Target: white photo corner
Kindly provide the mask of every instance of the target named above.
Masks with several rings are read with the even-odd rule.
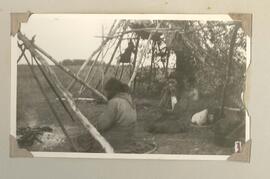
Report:
[[[45,157],[150,159],[205,160],[228,160],[250,162],[250,117],[246,108],[248,75],[251,52],[251,14],[109,14],[47,14],[13,13],[11,17],[11,62],[12,66],[11,93],[10,153],[11,157]]]

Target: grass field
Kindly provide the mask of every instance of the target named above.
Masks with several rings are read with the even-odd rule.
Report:
[[[35,81],[27,65],[18,65],[17,92],[17,128],[26,127],[30,126],[31,127],[50,126],[53,130],[53,132],[42,136],[43,143],[35,142],[34,145],[28,148],[29,150],[38,151],[59,151],[66,152],[70,151],[70,147],[65,138],[59,126],[50,110]],[[158,99],[148,98],[136,98],[138,118],[138,136],[144,139],[153,139],[157,145],[157,150],[153,153],[166,154],[184,154],[221,155],[230,154],[233,152],[233,148],[228,148],[216,146],[213,141],[214,135],[209,128],[192,128],[187,133],[169,134],[154,134],[148,133],[145,129],[146,124],[150,121],[154,120],[160,116],[157,109]],[[74,123],[66,113],[54,94],[40,73],[38,74],[46,91],[54,105],[70,136],[75,141],[81,136],[86,134],[87,132],[80,123],[76,119]],[[98,115],[101,114],[105,106],[100,104],[96,105],[91,103],[81,101],[77,103],[83,114],[94,124]],[[68,76],[54,67],[53,67],[65,87],[67,86],[71,80]],[[77,84],[73,90],[72,89],[73,95],[81,87]],[[75,72],[78,70],[78,66],[69,67]],[[83,96],[88,96],[91,94],[87,92]],[[108,73],[113,74],[113,69]],[[38,67],[34,68],[38,73]],[[127,74],[123,76],[127,79]],[[81,151],[83,151],[83,147],[81,147]]]

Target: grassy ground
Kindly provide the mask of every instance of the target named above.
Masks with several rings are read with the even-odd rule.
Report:
[[[35,144],[27,149],[35,151],[43,150],[44,151],[70,151],[70,147],[65,138],[59,126],[50,110],[35,81],[30,72],[28,66],[23,65],[19,65],[18,68],[17,93],[17,127],[19,128],[28,126],[32,127],[49,126],[53,129],[53,133],[45,133],[41,138],[44,143],[35,142]],[[234,149],[216,146],[213,142],[214,135],[209,128],[198,128],[194,127],[189,131],[185,133],[171,134],[152,134],[145,131],[147,123],[154,120],[160,116],[157,109],[158,99],[150,99],[136,98],[138,118],[138,128],[137,135],[144,139],[148,140],[153,139],[157,145],[157,150],[153,153],[166,154],[187,154],[218,155],[231,154]],[[72,139],[76,142],[79,137],[88,133],[76,119],[74,123],[66,113],[47,84],[40,73],[38,73],[41,80],[44,87],[51,100],[56,108],[59,115]],[[98,115],[101,114],[105,106],[84,102],[78,102],[77,104],[85,116],[94,124]],[[68,86],[71,79],[62,72],[57,69],[55,69],[64,86]],[[80,86],[76,85],[72,92],[78,91]],[[78,66],[70,68],[75,72],[78,70]],[[84,151],[84,146],[79,146],[80,151]],[[90,94],[88,93],[84,93],[84,97]],[[37,72],[38,72],[37,66],[35,68]]]

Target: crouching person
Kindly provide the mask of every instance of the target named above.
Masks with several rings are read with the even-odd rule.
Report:
[[[100,116],[97,124],[97,128],[108,141],[112,146],[116,152],[120,152],[125,151],[127,147],[134,141],[134,137],[137,121],[137,115],[135,105],[132,100],[131,96],[129,93],[129,86],[114,78],[111,78],[105,85],[104,89],[107,97],[109,101],[105,110],[101,116]]]

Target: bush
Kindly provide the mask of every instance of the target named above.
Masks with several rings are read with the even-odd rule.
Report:
[[[74,60],[69,59],[65,59],[61,61],[61,64],[66,66],[71,65],[81,65],[86,61],[83,59],[72,59]]]

